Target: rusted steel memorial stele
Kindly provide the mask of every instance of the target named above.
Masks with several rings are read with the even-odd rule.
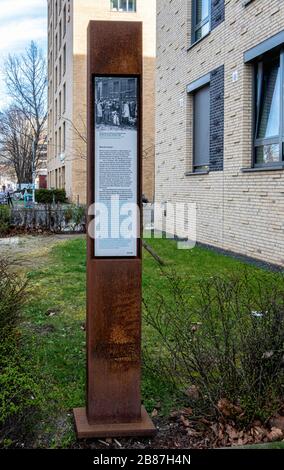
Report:
[[[141,258],[140,215],[131,222],[136,236],[122,237],[121,231],[130,207],[134,204],[141,208],[142,189],[142,23],[132,22],[91,21],[88,28],[88,187],[88,206],[101,204],[109,211],[108,226],[94,238],[89,230],[87,242],[87,401],[86,408],[73,409],[78,438],[155,435],[155,428],[141,403],[141,279],[142,269]],[[97,219],[96,209],[88,219],[89,228],[95,226]]]

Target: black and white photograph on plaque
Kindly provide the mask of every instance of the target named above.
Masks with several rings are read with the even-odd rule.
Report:
[[[137,101],[137,78],[129,77],[101,77],[103,78],[96,77],[95,87],[96,91],[95,97],[96,101],[96,128],[101,130],[130,129],[137,129],[138,112]]]

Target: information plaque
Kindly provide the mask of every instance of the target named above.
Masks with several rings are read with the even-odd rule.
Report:
[[[138,121],[138,79],[130,76],[119,76],[103,77],[95,77],[95,194],[96,212],[99,217],[99,221],[96,226],[97,233],[95,237],[95,257],[137,257],[137,238],[139,234],[137,207],[137,198],[138,192],[137,187]]]
[[[88,28],[87,81],[88,98],[87,113],[87,199],[89,208],[87,222],[87,319],[86,323],[87,345],[86,406],[74,409],[75,426],[78,438],[99,438],[135,436],[154,436],[156,430],[141,401],[141,364],[142,252],[140,215],[142,203],[142,151],[143,133],[142,122],[143,84],[142,23],[134,21],[91,21]]]

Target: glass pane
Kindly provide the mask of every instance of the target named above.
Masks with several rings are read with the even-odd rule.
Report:
[[[200,23],[202,21],[206,19],[209,15],[209,0],[196,0],[196,25]]]
[[[111,3],[111,9],[114,10],[118,10],[118,0],[112,0]]]
[[[259,147],[256,148],[256,164],[265,164],[279,162],[280,158],[280,153],[279,144],[270,144]]]
[[[195,35],[195,39],[196,41],[200,39],[208,33],[209,33],[209,21],[199,29],[196,31]]]
[[[279,135],[280,104],[280,69],[279,60],[269,67],[264,68],[263,76],[262,93],[261,112],[260,110],[259,124],[257,138],[267,138]]]
[[[202,166],[194,166],[194,171],[196,172],[200,172],[209,171],[209,165],[204,165]]]
[[[136,84],[135,81],[136,83],[135,79],[129,79],[128,82],[128,91],[133,92],[134,92]]]
[[[120,0],[120,8],[119,6],[120,11],[127,11],[127,0]]]
[[[136,0],[128,0],[128,11],[133,12],[137,11],[136,10]]]
[[[115,82],[114,82],[113,86],[113,90],[115,94],[119,94],[119,82],[117,81]]]

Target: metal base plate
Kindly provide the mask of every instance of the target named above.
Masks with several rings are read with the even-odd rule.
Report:
[[[96,438],[119,437],[125,437],[144,436],[151,437],[155,435],[157,431],[152,421],[148,415],[143,405],[141,408],[141,421],[129,423],[101,424],[89,424],[87,417],[85,408],[77,408],[73,410],[75,421],[76,431],[78,439],[89,438]]]

